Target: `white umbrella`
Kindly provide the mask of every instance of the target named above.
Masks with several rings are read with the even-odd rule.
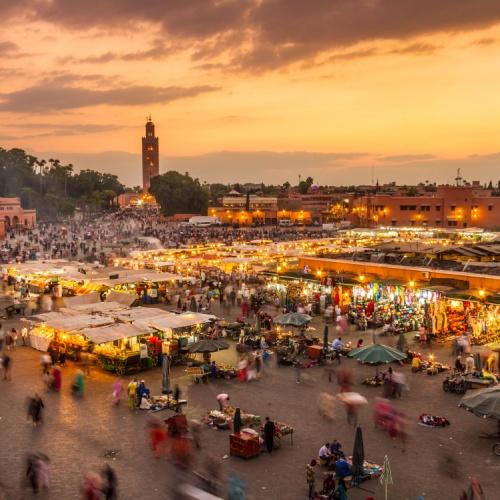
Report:
[[[388,457],[389,456],[385,455],[383,467],[383,471],[380,477],[380,481],[383,486],[384,484],[385,492],[385,500],[387,500],[388,496],[387,492],[389,484],[393,484],[392,474],[391,471]]]
[[[355,406],[359,406],[363,405],[368,404],[367,398],[358,393],[352,392],[342,392],[337,395],[337,398],[345,404]]]

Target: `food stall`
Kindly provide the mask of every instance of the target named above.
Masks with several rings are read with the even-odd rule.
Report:
[[[36,315],[24,320],[34,326],[30,330],[29,336],[30,340],[30,345],[35,349],[46,352],[51,348],[64,351],[69,358],[78,359],[80,352],[88,347],[88,341],[81,333],[82,329],[108,325],[114,322],[112,317],[104,315],[94,315],[69,311],[70,312],[53,312]]]
[[[161,348],[161,342],[155,337],[150,335],[150,331],[146,331],[131,324],[121,323],[115,323],[100,327],[81,329],[80,334],[86,338],[89,343],[89,350],[96,354],[99,366],[108,371],[112,371],[120,375],[127,373],[157,366]]]

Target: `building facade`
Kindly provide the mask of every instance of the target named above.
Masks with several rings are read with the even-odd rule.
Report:
[[[288,220],[293,224],[308,224],[311,220],[311,214],[301,209],[296,209],[280,208],[279,204],[279,200],[277,196],[260,196],[251,194],[247,196],[236,193],[231,193],[226,196],[222,197],[221,206],[210,206],[208,210],[208,215],[218,218],[223,224],[244,225],[253,225],[278,224],[280,220]]]
[[[19,198],[0,198],[0,238],[4,238],[7,231],[12,228],[22,228],[20,227],[33,228],[36,224],[36,210],[27,209],[23,209]]]
[[[151,182],[151,178],[159,175],[159,139],[155,135],[155,126],[150,116],[145,126],[146,132],[145,137],[142,137],[142,162],[143,184],[143,189],[144,193],[149,192]]]
[[[478,227],[490,229],[500,229],[500,197],[492,196],[491,190],[470,186],[438,186],[435,192],[422,195],[413,196],[378,194],[360,196],[352,200],[348,218],[354,223],[363,226],[427,227],[439,227],[447,229],[462,229],[472,227]]]

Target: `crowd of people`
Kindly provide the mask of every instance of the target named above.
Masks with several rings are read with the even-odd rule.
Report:
[[[8,229],[6,237],[0,246],[0,264],[15,261],[21,262],[39,259],[64,259],[106,263],[110,254],[132,249],[145,248],[178,248],[185,245],[210,243],[222,241],[229,245],[237,242],[255,240],[289,241],[303,239],[317,238],[323,235],[315,229],[270,226],[258,227],[243,227],[239,228],[214,226],[209,228],[203,228],[172,222],[153,211],[144,210],[140,211],[120,210],[115,212],[84,219],[80,221],[70,220],[63,222],[40,222],[36,228],[26,227],[13,227]]]

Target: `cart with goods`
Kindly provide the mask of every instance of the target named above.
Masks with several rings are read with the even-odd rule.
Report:
[[[442,387],[445,392],[451,392],[457,394],[465,394],[467,387],[467,381],[462,375],[458,374],[454,375],[447,376],[443,382]]]
[[[187,375],[189,375],[194,383],[198,384],[201,381],[205,382],[208,375],[203,369],[202,367],[196,367],[192,366],[194,367],[188,367],[186,370]]]
[[[217,377],[219,378],[223,378],[227,380],[234,378],[237,376],[237,370],[234,366],[223,364],[218,364],[217,367]]]
[[[163,395],[159,396],[151,396],[151,407],[148,409],[152,412],[156,412],[164,410],[171,410],[181,414],[182,410],[182,406],[187,404],[187,400],[180,399],[176,400],[168,395]]]
[[[252,430],[244,430],[237,433],[232,433],[230,436],[230,455],[245,458],[251,458],[259,455],[261,451],[261,446],[258,435],[255,431],[249,432]]]

